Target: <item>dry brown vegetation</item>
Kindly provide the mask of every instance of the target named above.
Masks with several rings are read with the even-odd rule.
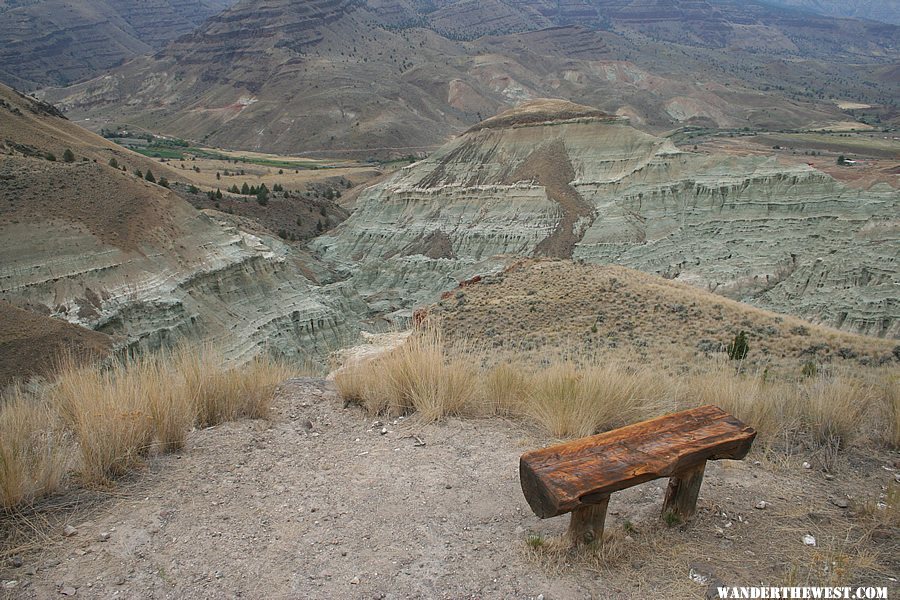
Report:
[[[152,452],[172,452],[182,449],[191,426],[207,426],[242,418],[266,418],[276,385],[296,372],[293,367],[267,356],[260,356],[243,365],[230,368],[220,353],[207,345],[120,361],[103,368],[81,365],[69,358],[63,360],[55,381],[27,391],[15,386],[0,399],[0,507],[10,509],[59,490],[69,469],[78,475],[73,479],[84,485],[106,484],[141,465],[145,457]]]
[[[666,369],[627,362],[616,352],[588,356],[547,358],[540,365],[507,359],[493,364],[487,353],[472,346],[447,345],[439,327],[427,326],[413,334],[403,345],[371,360],[344,367],[334,377],[339,391],[346,400],[361,404],[374,414],[396,415],[416,412],[429,422],[446,415],[509,415],[534,421],[555,437],[581,437],[691,406],[716,404],[757,428],[766,445],[801,444],[831,452],[852,443],[862,433],[868,442],[897,444],[897,375],[887,369],[845,370],[791,380],[770,378],[764,371],[742,372],[739,363],[713,358],[698,366],[695,373],[675,378]]]

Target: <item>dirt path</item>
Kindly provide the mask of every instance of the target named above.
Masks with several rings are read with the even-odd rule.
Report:
[[[826,480],[814,469],[790,468],[791,478],[750,462],[709,465],[696,519],[686,528],[665,529],[657,519],[665,482],[658,481],[612,495],[608,528],[613,537],[607,567],[547,549],[543,560],[528,551],[525,538],[533,532],[549,539],[565,530],[567,517],[540,522],[528,509],[518,485],[518,454],[546,442],[536,430],[500,420],[454,420],[426,427],[409,420],[372,427],[374,420],[355,407],[345,408],[328,383],[317,379],[297,379],[282,385],[271,421],[233,423],[193,433],[184,455],[158,457],[127,496],[98,507],[70,538],[57,532],[52,548],[41,555],[23,556],[21,566],[0,565],[0,598],[57,598],[72,593],[78,598],[474,598],[554,598],[704,598],[708,587],[690,580],[691,565],[715,579],[734,583],[781,582],[795,562],[802,578],[830,540],[852,539],[857,526],[829,498],[878,492],[894,474],[878,465],[859,470],[875,474],[855,480]],[[853,576],[870,584],[893,585],[887,578],[897,576],[897,536],[888,531],[881,541],[865,538],[882,559],[877,567],[857,568]],[[800,539],[805,532],[818,536],[819,548],[805,547]],[[752,508],[762,499],[771,503],[764,511]]]

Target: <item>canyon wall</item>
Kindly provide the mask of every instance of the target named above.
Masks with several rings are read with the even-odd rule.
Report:
[[[357,211],[343,225],[312,242],[317,251],[351,275],[354,286],[378,310],[400,316],[461,280],[495,269],[522,256],[552,256],[599,263],[615,263],[672,278],[752,304],[854,332],[887,337],[900,337],[900,210],[900,194],[893,188],[851,189],[809,166],[779,164],[774,158],[714,156],[678,151],[669,141],[634,130],[624,119],[597,115],[595,111],[560,101],[541,101],[475,127],[430,156],[360,194]]]

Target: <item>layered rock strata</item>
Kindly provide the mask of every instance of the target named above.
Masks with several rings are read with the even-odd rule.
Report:
[[[779,165],[774,158],[709,156],[679,151],[669,141],[634,130],[626,121],[560,101],[541,101],[470,130],[430,156],[360,194],[356,212],[338,228],[314,241],[313,248],[351,274],[354,285],[378,310],[406,315],[410,306],[426,301],[459,282],[523,256],[551,256],[600,263],[615,263],[673,278],[775,311],[790,313],[852,332],[891,337],[900,336],[900,210],[900,193],[886,186],[863,191],[849,188],[811,167]]]

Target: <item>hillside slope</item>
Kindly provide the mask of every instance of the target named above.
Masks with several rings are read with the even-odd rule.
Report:
[[[765,0],[767,3],[778,6],[797,8],[821,15],[839,17],[875,20],[900,26],[900,4],[893,2],[886,2],[882,0]]]
[[[0,301],[0,389],[16,380],[26,380],[34,376],[48,376],[60,359],[69,356],[77,360],[94,360],[101,359],[108,355],[116,340],[104,334],[71,324],[61,319],[56,319],[18,308],[4,301]]]
[[[49,85],[64,85],[94,76],[133,57],[159,49],[169,41],[190,32],[206,19],[227,7],[232,0],[3,0],[0,4],[0,82],[26,90]]]
[[[900,358],[894,351],[897,342],[839,332],[814,326],[798,318],[766,311],[670,280],[620,266],[583,264],[567,261],[543,259],[518,261],[500,273],[483,278],[476,284],[463,286],[426,310],[439,323],[448,346],[459,341],[490,349],[494,359],[506,356],[534,364],[560,354],[580,357],[612,352],[660,367],[692,368],[704,363],[703,357],[724,356],[727,347],[741,330],[746,332],[750,350],[744,365],[796,377],[807,362],[845,364],[849,366],[895,364]]]
[[[172,191],[106,164],[111,155],[131,169],[151,167],[174,182],[178,172],[117,146],[58,117],[46,108],[4,87],[0,90],[0,297],[14,304],[118,337],[118,344],[149,349],[185,338],[219,344],[230,358],[244,359],[266,348],[284,354],[317,354],[356,333],[355,313],[365,307],[344,284],[322,284],[329,272],[273,235],[247,233],[219,218],[216,212],[198,212]],[[72,162],[61,161],[64,147],[76,156]],[[47,160],[49,152],[57,153],[59,160]]]
[[[897,217],[900,194],[884,184],[865,190],[853,189],[804,164],[782,164],[773,156],[738,157],[681,152],[669,141],[636,130],[623,119],[598,114],[597,110],[560,101],[539,101],[475,127],[429,156],[360,193],[355,213],[339,227],[311,242],[314,248],[352,275],[355,287],[378,309],[389,312],[425,303],[462,280],[500,268],[515,257],[545,256],[623,265],[681,281],[781,313],[787,313],[854,332],[890,337],[900,336],[900,241]]]
[[[683,125],[787,128],[822,126],[848,118],[828,96],[891,107],[900,93],[900,84],[884,67],[900,57],[900,28],[885,24],[802,15],[754,2],[688,2],[681,0],[646,2],[550,3],[539,0],[511,2],[389,2],[245,0],[206,22],[199,30],[172,43],[159,53],[130,62],[106,76],[68,88],[44,90],[44,97],[93,128],[123,122],[224,147],[281,152],[315,151],[363,157],[382,155],[405,156],[426,150],[480,120],[529,99],[546,96],[564,98],[629,116],[654,131]]]

